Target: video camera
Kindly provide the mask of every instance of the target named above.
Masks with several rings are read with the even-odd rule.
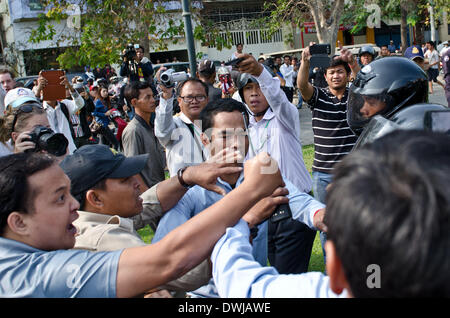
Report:
[[[61,156],[66,154],[67,149],[68,145],[68,141],[66,137],[62,134],[53,132],[53,130],[47,127],[43,126],[38,126],[30,133],[30,137],[29,141],[35,142],[35,148],[26,150],[25,152],[38,152],[44,150],[51,154],[57,156]]]
[[[188,79],[188,77],[187,73],[183,71],[179,72],[175,72],[174,69],[168,69],[160,75],[160,81],[165,87],[170,88],[175,86],[175,83],[183,81]]]

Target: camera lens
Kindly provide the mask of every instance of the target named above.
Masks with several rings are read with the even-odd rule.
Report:
[[[63,134],[58,133],[48,137],[48,139],[46,139],[46,149],[49,153],[54,155],[57,156],[61,156],[65,154],[67,149],[68,144],[68,140],[66,138]]]

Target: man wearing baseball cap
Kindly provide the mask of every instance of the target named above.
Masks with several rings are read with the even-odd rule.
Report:
[[[148,224],[155,231],[159,220],[165,212],[178,202],[187,190],[176,177],[161,182],[141,194],[137,176],[145,167],[149,158],[148,154],[126,157],[105,145],[87,145],[80,148],[72,155],[67,156],[60,165],[71,181],[71,193],[80,203],[79,218],[73,223],[78,232],[74,248],[95,251],[112,251],[120,249],[147,245],[135,230],[142,228]],[[182,181],[189,185],[198,184],[206,188],[211,187],[221,173],[234,172],[239,169],[224,168],[214,163],[205,163],[198,166],[187,168],[182,175]],[[196,289],[208,282],[211,277],[209,261],[205,261],[183,276],[161,287],[174,291],[183,292]]]
[[[424,69],[424,55],[422,50],[420,46],[416,45],[415,45],[408,47],[405,51],[404,56],[409,59],[413,61],[423,69]]]

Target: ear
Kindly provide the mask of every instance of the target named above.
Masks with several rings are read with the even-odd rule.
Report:
[[[20,133],[18,133],[14,131],[11,133],[11,137],[14,142],[16,141],[19,134]]]
[[[16,234],[20,236],[24,236],[28,233],[28,228],[26,219],[27,215],[26,214],[14,211],[14,212],[10,213],[7,219],[7,224],[11,231]]]
[[[132,98],[130,102],[133,107],[135,107],[136,104],[138,99],[137,98],[133,98],[133,100]]]
[[[91,189],[87,191],[86,196],[86,205],[88,205],[95,209],[101,209],[104,205],[104,203],[100,192],[99,191],[92,189]]]
[[[326,258],[326,269],[330,279],[330,287],[333,292],[337,294],[341,294],[345,288],[348,292],[350,295],[351,293],[348,282],[345,276],[344,270],[340,259],[337,254],[335,246],[333,242],[328,239],[325,244]]]
[[[207,135],[203,132],[202,132],[200,136],[202,143],[206,148],[210,143],[210,140]]]

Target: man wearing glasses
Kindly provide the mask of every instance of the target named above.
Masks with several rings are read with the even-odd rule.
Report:
[[[208,102],[208,86],[198,79],[190,78],[177,86],[176,93],[177,98],[181,111],[179,115],[173,117],[173,104],[175,96],[172,88],[167,88],[160,84],[162,92],[159,105],[156,109],[155,126],[155,134],[160,142],[166,149],[166,160],[169,171],[171,177],[177,175],[178,171],[186,167],[202,163],[207,159],[207,152],[204,151],[200,136],[202,131],[201,124],[198,120],[201,112]]]

